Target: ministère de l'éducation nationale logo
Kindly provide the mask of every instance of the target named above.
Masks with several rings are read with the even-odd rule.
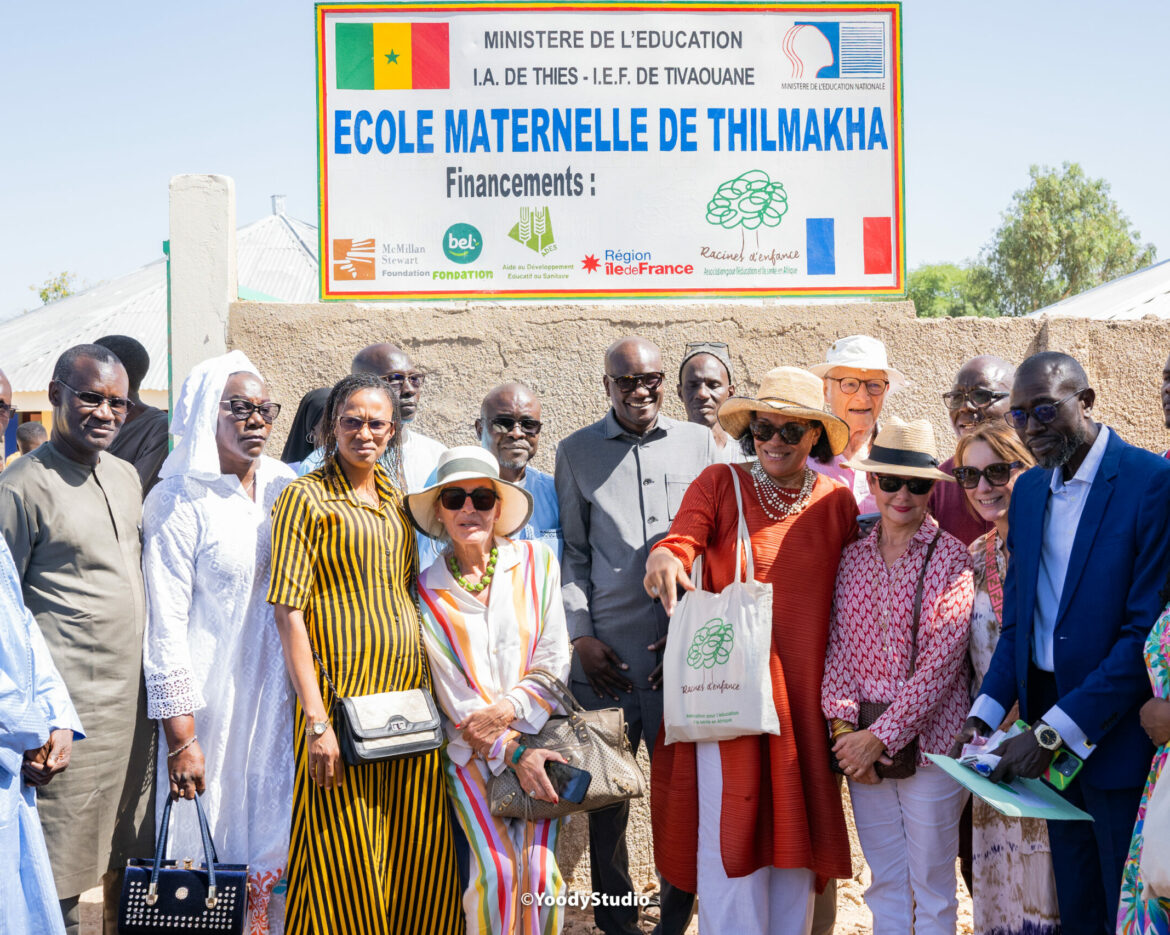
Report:
[[[443,237],[442,245],[445,256],[454,263],[467,264],[474,262],[482,253],[483,239],[478,229],[470,224],[462,223],[457,223],[448,228]]]

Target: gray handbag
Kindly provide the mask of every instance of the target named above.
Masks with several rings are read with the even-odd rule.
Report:
[[[553,819],[577,812],[590,811],[645,795],[646,780],[634,756],[627,736],[622,708],[612,708],[588,711],[581,706],[564,683],[545,669],[533,669],[524,678],[538,683],[568,715],[551,717],[536,735],[520,735],[519,742],[528,747],[553,750],[563,755],[570,765],[588,771],[592,777],[585,799],[580,803],[572,803],[562,798],[556,804],[532,798],[522,789],[517,774],[510,768],[490,779],[488,789],[490,810],[493,816],[532,820]]]

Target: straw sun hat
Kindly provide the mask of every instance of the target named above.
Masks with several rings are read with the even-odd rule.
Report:
[[[509,536],[526,525],[533,510],[533,497],[524,489],[500,478],[498,461],[491,453],[477,446],[457,446],[446,450],[440,457],[436,471],[436,481],[421,491],[408,494],[405,499],[406,508],[413,524],[429,538],[439,538],[446,529],[436,515],[436,505],[440,490],[445,486],[463,481],[485,479],[490,481],[499,496],[500,512],[492,532],[498,536]]]
[[[776,367],[765,374],[755,397],[737,396],[729,397],[719,408],[717,415],[721,426],[732,438],[740,438],[747,428],[753,412],[769,412],[821,423],[834,455],[843,451],[849,440],[849,429],[844,421],[824,411],[824,390],[822,380],[809,371],[793,367]]]
[[[886,347],[882,341],[867,335],[854,335],[838,339],[828,348],[824,363],[814,365],[808,369],[817,376],[824,378],[838,368],[847,368],[885,372],[891,394],[905,387],[908,381],[902,373],[889,365]]]
[[[895,417],[882,422],[880,429],[865,458],[856,457],[845,462],[843,466],[856,470],[907,477],[915,477],[946,481],[955,481],[952,476],[939,470],[939,462],[933,429],[928,420],[918,420],[908,423]]]

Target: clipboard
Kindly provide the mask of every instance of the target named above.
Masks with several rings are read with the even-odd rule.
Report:
[[[1038,818],[1048,820],[1094,820],[1090,814],[1072,805],[1046,784],[1037,779],[1017,779],[1008,784],[994,783],[951,757],[927,753],[927,758],[940,767],[952,778],[1002,814],[1016,818]]]

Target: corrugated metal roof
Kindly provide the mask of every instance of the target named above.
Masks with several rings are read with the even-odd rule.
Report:
[[[1170,318],[1170,260],[1166,260],[1093,288],[1031,313],[1026,317],[1071,317],[1104,320],[1136,320],[1151,315],[1162,319]]]
[[[130,273],[0,323],[0,365],[16,392],[43,392],[48,385],[55,360],[64,349],[109,334],[126,334],[140,340],[150,353],[151,365],[142,389],[167,391],[166,259],[159,259]],[[281,214],[271,215],[237,229],[238,287],[285,302],[304,303],[318,301],[317,227]]]

